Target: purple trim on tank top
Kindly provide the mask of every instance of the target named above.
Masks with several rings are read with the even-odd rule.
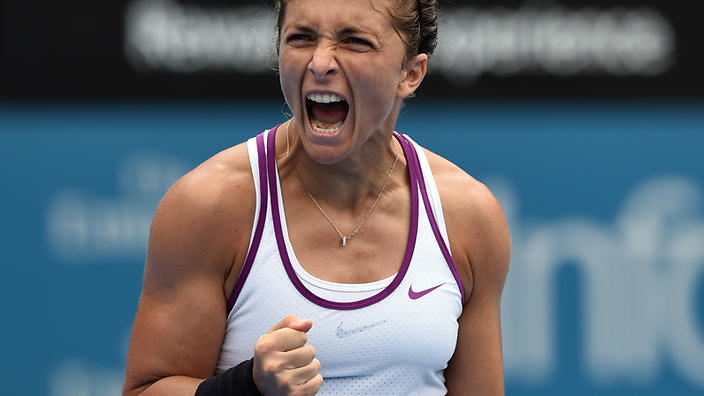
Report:
[[[337,302],[324,299],[314,294],[303,285],[291,265],[283,235],[278,202],[277,171],[275,159],[275,130],[268,135],[267,155],[269,184],[269,190],[271,201],[273,222],[278,248],[283,265],[288,276],[293,285],[302,295],[315,304],[326,308],[340,310],[350,310],[362,308],[376,303],[387,297],[399,286],[408,270],[415,246],[418,226],[419,197],[417,188],[411,188],[411,222],[406,250],[399,270],[390,284],[380,292],[370,297],[361,300],[350,302]],[[417,175],[414,166],[409,166],[410,185],[414,187],[417,183]],[[408,162],[413,161],[413,156],[404,145],[403,140],[399,140],[404,150],[404,154]]]
[[[260,206],[257,222],[252,241],[247,256],[227,305],[227,312],[228,316],[234,306],[238,297],[251,270],[252,265],[257,253],[261,240],[267,212],[268,193],[266,165],[266,155],[264,149],[264,138],[263,133],[256,136],[258,155]],[[277,126],[272,130],[276,130]]]
[[[431,205],[429,199],[423,174],[418,155],[412,142],[404,136],[395,132],[396,135],[411,145],[415,163],[418,167],[417,172],[419,176],[419,185],[426,210],[433,232],[444,257],[459,287],[463,304],[465,301],[465,292],[463,284],[456,265],[441,233]]]

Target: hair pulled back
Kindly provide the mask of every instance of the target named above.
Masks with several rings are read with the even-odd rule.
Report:
[[[437,18],[438,13],[437,0],[388,0],[389,7],[387,8],[393,28],[398,32],[406,47],[406,59],[422,53],[432,56],[437,44],[437,35],[438,31]],[[285,16],[287,0],[274,0],[274,4],[277,15],[277,52],[280,41],[280,32]]]

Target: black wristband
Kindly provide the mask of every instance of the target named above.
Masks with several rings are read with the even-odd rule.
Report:
[[[194,396],[263,396],[257,388],[253,378],[253,358],[237,365],[221,373],[202,382],[198,387]]]

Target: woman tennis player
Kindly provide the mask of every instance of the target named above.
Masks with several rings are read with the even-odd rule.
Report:
[[[403,101],[420,86],[437,40],[436,0],[282,0],[277,2],[279,69],[282,92],[294,116],[290,120],[214,156],[175,183],[157,208],[151,231],[142,293],[134,324],[127,363],[124,394],[165,395],[445,395],[503,395],[500,319],[500,299],[510,260],[509,232],[499,205],[486,187],[446,160],[420,147],[408,136],[393,132]]]

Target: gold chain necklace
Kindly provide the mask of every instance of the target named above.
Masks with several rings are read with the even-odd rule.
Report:
[[[341,239],[341,246],[346,246],[347,242],[356,236],[360,229],[374,209],[377,203],[382,195],[385,188],[398,160],[398,155],[396,155],[395,159],[385,179],[375,200],[368,211],[354,230],[349,235],[344,235],[330,217],[324,210],[312,194],[300,175],[296,167],[293,165],[293,170],[304,189],[310,198],[329,223],[330,223]],[[288,153],[289,144],[288,133],[288,124],[287,126],[287,155]]]

